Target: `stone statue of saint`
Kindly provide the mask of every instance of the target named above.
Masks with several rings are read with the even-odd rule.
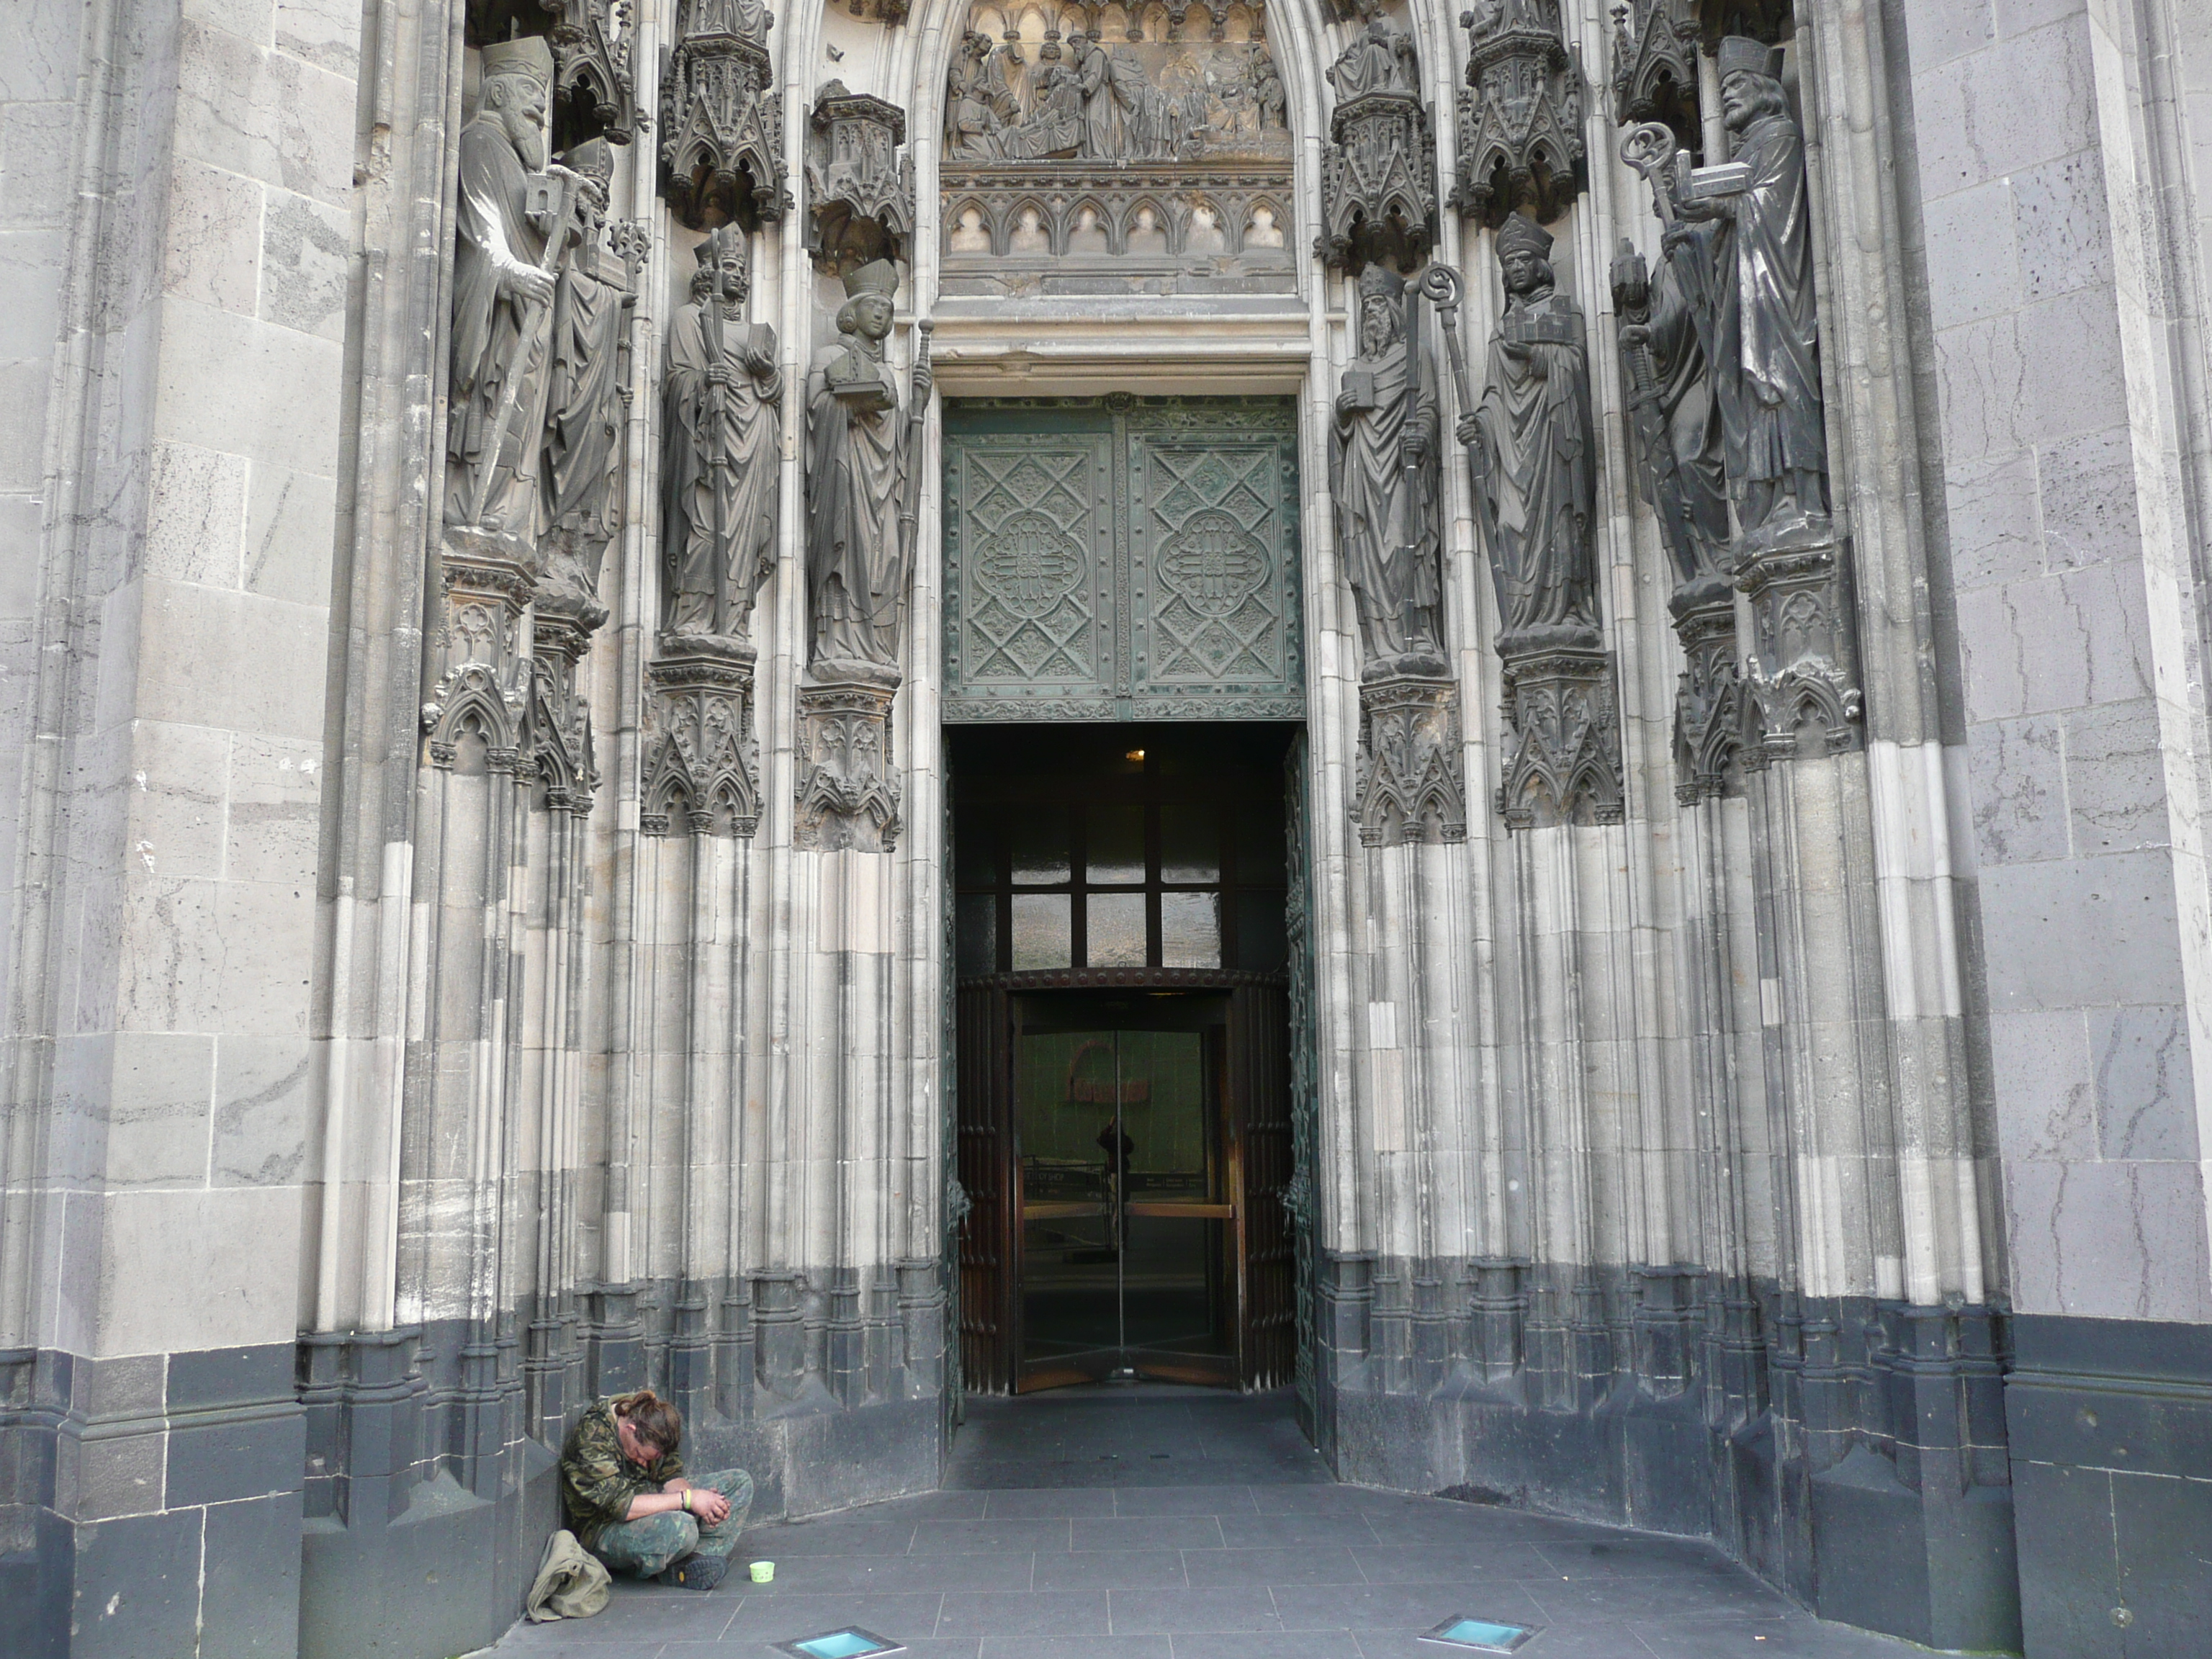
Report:
[[[1419,86],[1418,60],[1412,36],[1404,26],[1390,18],[1370,0],[1360,33],[1326,72],[1340,103],[1374,92],[1417,93]]]
[[[1404,280],[1383,266],[1370,264],[1358,280],[1358,355],[1344,371],[1334,407],[1330,458],[1339,549],[1354,597],[1365,661],[1363,681],[1399,673],[1444,673],[1439,629],[1438,405],[1407,337]]]
[[[1124,153],[1110,61],[1092,36],[1079,30],[1068,37],[1073,62],[1072,70],[1081,100],[1084,121],[1079,154],[1086,159],[1116,159]]]
[[[778,521],[781,380],[773,327],[743,320],[749,283],[749,253],[744,232],[726,225],[699,244],[690,301],[678,312],[670,330],[665,401],[663,483],[664,631],[672,634],[744,637],[757,587],[774,565]]]
[[[811,664],[861,665],[897,672],[901,608],[905,598],[911,550],[902,516],[909,469],[915,465],[896,380],[883,356],[892,322],[896,271],[888,261],[875,261],[843,276],[847,299],[836,319],[844,343],[828,351],[810,374],[806,485],[808,586],[812,623]],[[927,396],[928,370],[917,365],[916,397]]]
[[[1517,211],[1508,216],[1496,238],[1507,301],[1488,346],[1486,385],[1476,410],[1462,416],[1455,435],[1479,448],[1477,512],[1497,582],[1501,615],[1500,652],[1601,643],[1595,600],[1594,521],[1596,458],[1583,317],[1571,299],[1558,292],[1549,258],[1553,238]]]
[[[963,34],[961,52],[949,75],[946,113],[946,151],[952,158],[988,161],[1001,155],[1000,137],[1013,113],[1011,97],[1001,84],[994,90],[992,82],[992,42],[980,33],[970,29]]]
[[[545,128],[554,60],[544,39],[533,37],[486,46],[480,105],[460,134],[452,331],[448,462],[444,518],[448,526],[471,525],[526,543],[539,532],[539,447],[545,423],[547,320],[557,280],[547,257],[549,240],[567,232],[544,205],[533,211],[533,187],[574,179],[564,168],[549,181]],[[538,203],[558,204],[564,192],[557,188],[537,191]]]
[[[1754,547],[1795,531],[1824,528],[1828,508],[1814,268],[1802,141],[1766,45],[1733,35],[1723,40],[1717,55],[1724,119],[1734,143],[1732,160],[1747,172],[1738,189],[1678,191],[1664,244],[1702,314],[1703,335],[1723,422],[1727,474],[1741,534]]]
[[[1644,262],[1624,238],[1612,272],[1616,315],[1622,319],[1618,332],[1638,450],[1638,489],[1655,508],[1681,586],[1702,589],[1700,596],[1682,595],[1684,602],[1707,603],[1729,591],[1722,556],[1729,536],[1721,421],[1692,307],[1683,289],[1679,263],[1668,260],[1647,276]]]
[[[545,486],[551,514],[540,593],[571,613],[604,618],[596,596],[604,552],[619,526],[617,477],[625,410],[623,368],[630,307],[635,300],[633,270],[608,244],[607,228],[614,154],[605,140],[594,138],[568,152],[563,161],[582,180],[574,230],[575,244],[560,273],[553,304],[550,386],[544,446]]]

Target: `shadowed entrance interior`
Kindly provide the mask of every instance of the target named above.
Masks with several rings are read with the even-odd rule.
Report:
[[[978,1393],[1017,1392],[1124,1376],[1257,1389],[1287,1382],[1291,1364],[1293,1250],[1280,1194],[1291,1176],[1285,961],[1284,727],[1194,725],[1177,727],[1069,726],[953,733],[959,1072],[958,1176],[974,1206],[961,1237],[961,1328],[964,1386]]]

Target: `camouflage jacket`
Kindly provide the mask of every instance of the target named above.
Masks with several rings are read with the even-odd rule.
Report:
[[[560,1467],[562,1504],[570,1529],[586,1549],[593,1548],[606,1526],[624,1520],[632,1498],[659,1492],[667,1481],[683,1475],[681,1457],[670,1452],[641,1467],[623,1454],[617,1437],[609,1399],[602,1399],[587,1409],[570,1431],[563,1446]]]

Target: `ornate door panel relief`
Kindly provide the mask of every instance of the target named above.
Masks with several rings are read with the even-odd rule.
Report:
[[[957,722],[1023,720],[1297,719],[1304,712],[1298,606],[1294,410],[1287,401],[1130,399],[1122,407],[1039,400],[956,405],[947,410],[945,451],[946,627],[945,719]]]

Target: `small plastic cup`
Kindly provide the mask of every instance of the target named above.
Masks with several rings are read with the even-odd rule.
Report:
[[[750,1563],[748,1570],[750,1582],[757,1583],[767,1583],[773,1581],[775,1573],[775,1562],[768,1560],[757,1560]]]

